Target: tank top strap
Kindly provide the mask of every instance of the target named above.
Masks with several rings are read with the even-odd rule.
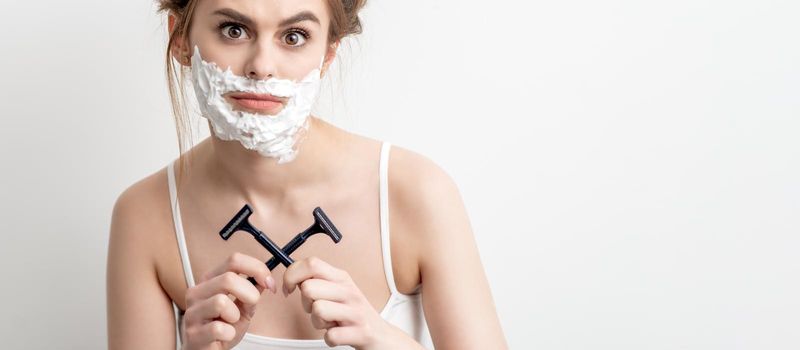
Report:
[[[169,163],[167,171],[168,177],[169,192],[175,233],[181,258],[182,264],[187,285],[187,287],[191,287],[195,285],[184,234],[181,218],[176,185],[173,162]]]
[[[393,275],[391,254],[390,239],[389,210],[388,170],[389,156],[391,148],[391,143],[384,141],[381,148],[379,172],[379,205],[380,221],[381,243],[382,255],[385,274],[390,291],[393,295],[398,293]]]

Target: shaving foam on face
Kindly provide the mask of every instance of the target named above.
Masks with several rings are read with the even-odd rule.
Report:
[[[298,142],[300,133],[308,131],[308,118],[319,90],[321,69],[324,56],[320,63],[319,68],[315,68],[299,81],[273,78],[265,80],[251,79],[233,74],[229,66],[224,72],[214,62],[207,62],[202,59],[198,46],[195,45],[191,65],[192,81],[202,116],[210,120],[216,136],[224,141],[238,140],[245,148],[256,151],[263,156],[278,158],[278,165],[295,159],[297,152],[296,146]],[[245,92],[261,94],[269,94],[280,97],[288,97],[286,104],[277,115],[256,114],[234,109],[222,95],[230,92]]]

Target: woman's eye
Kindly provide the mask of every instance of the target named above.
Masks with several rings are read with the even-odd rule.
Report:
[[[306,41],[307,40],[307,36],[303,33],[298,31],[294,31],[287,33],[284,37],[284,39],[285,43],[291,46],[299,46],[303,45]]]
[[[243,35],[246,39],[246,31],[240,26],[232,24],[222,26],[222,32],[224,36],[230,39],[241,39]]]

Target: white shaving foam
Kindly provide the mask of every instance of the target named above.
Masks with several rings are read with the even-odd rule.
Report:
[[[272,78],[265,80],[251,79],[233,74],[229,65],[224,72],[215,63],[203,61],[199,49],[195,44],[192,60],[192,80],[202,116],[210,120],[216,136],[224,141],[238,140],[245,148],[256,151],[263,156],[278,158],[279,164],[291,161],[296,157],[300,132],[306,132],[308,128],[308,119],[319,90],[322,59],[319,67],[312,70],[300,81]],[[289,98],[282,110],[277,115],[256,114],[234,109],[222,95],[233,91],[272,95]]]

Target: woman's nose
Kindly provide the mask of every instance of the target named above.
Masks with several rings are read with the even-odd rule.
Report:
[[[262,80],[277,76],[277,50],[271,47],[269,43],[256,43],[253,47],[245,65],[244,75],[249,78]]]

